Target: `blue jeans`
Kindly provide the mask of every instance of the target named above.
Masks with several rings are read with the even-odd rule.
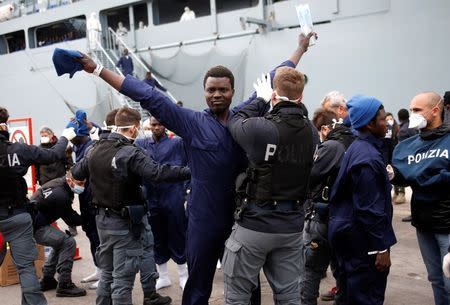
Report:
[[[450,279],[446,278],[443,273],[442,268],[443,257],[448,253],[448,249],[450,242],[450,234],[436,234],[434,233],[421,231],[417,229],[416,231],[420,250],[428,273],[428,279],[431,283],[434,295],[435,305],[450,305]]]

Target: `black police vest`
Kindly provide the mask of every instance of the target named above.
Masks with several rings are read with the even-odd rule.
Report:
[[[283,108],[280,108],[278,112],[268,114],[264,117],[273,122],[278,130],[279,138],[278,144],[269,144],[266,148],[266,157],[263,163],[257,164],[251,162],[247,172],[247,176],[249,180],[247,187],[247,194],[249,198],[258,202],[273,201],[300,201],[301,203],[305,200],[307,191],[309,177],[313,162],[313,145],[312,130],[309,121],[303,114],[300,108],[292,113],[283,113]],[[291,105],[287,108],[298,108]]]
[[[22,177],[17,175],[10,166],[9,163],[7,150],[11,143],[2,139],[0,141],[0,207],[18,207],[22,205],[26,202],[27,188],[26,180]]]
[[[113,174],[113,167],[115,167],[115,157],[118,151],[123,147],[133,145],[131,143],[121,140],[104,139],[96,143],[92,149],[88,164],[90,176],[90,184],[92,189],[93,201],[96,206],[120,210],[123,206],[142,204],[143,200],[140,186],[141,178],[135,175],[130,175],[124,180]]]

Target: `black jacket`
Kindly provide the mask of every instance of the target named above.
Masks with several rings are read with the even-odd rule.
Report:
[[[64,158],[65,154],[65,150],[68,142],[65,137],[61,137],[55,146],[50,149],[43,149],[37,146],[20,143],[12,143],[8,141],[9,135],[7,132],[2,131],[0,134],[0,140],[2,147],[6,147],[5,156],[0,151],[0,181],[3,181],[0,184],[0,207],[15,206],[20,206],[26,201],[27,187],[25,180],[23,177],[27,172],[29,167],[34,164],[50,164],[55,162]]]
[[[66,157],[53,163],[46,165],[42,164],[36,166],[36,179],[41,186],[49,181],[65,175],[67,170],[73,166],[73,161],[71,156],[66,156]],[[45,149],[48,149],[54,146],[57,143],[50,143],[48,144],[42,144],[38,147]]]
[[[45,184],[32,195],[31,200],[35,200],[37,203],[38,212],[34,224],[34,228],[36,229],[50,224],[61,218],[68,226],[76,226],[81,225],[82,221],[81,217],[77,212],[72,209],[72,205],[74,197],[73,193],[66,181],[66,177],[65,176],[57,178],[50,181]]]
[[[324,142],[320,144],[314,156],[314,162],[310,177],[310,199],[314,202],[328,202],[327,197],[330,195],[325,194],[323,190],[327,185],[329,190],[330,190],[336,178],[340,168],[341,161],[346,150],[354,140],[356,138],[349,127],[342,125],[338,125],[330,132]]]

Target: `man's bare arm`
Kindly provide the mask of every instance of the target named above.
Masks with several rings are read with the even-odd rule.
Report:
[[[105,68],[103,68],[100,74],[100,77],[114,88],[119,91],[125,78],[125,77],[121,75],[109,70]],[[97,66],[97,65],[94,60],[93,60],[89,57],[87,55],[83,54],[83,58],[77,59],[82,65],[84,70],[88,73],[93,73]]]

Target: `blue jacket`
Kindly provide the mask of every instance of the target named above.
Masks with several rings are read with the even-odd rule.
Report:
[[[122,85],[120,92],[141,103],[142,107],[152,113],[162,125],[183,138],[188,157],[188,165],[192,172],[188,214],[190,229],[208,233],[229,230],[234,220],[233,218],[235,194],[235,180],[238,174],[246,168],[247,161],[243,150],[235,143],[225,125],[223,125],[209,109],[200,112],[178,106],[162,93],[147,84],[127,75]],[[255,93],[248,100],[230,110],[228,117],[229,119],[240,109],[255,98]],[[281,65],[295,67],[294,62],[286,61]]]
[[[166,164],[174,166],[187,166],[187,157],[182,138],[176,137],[171,138],[165,136],[158,141],[155,141],[152,137],[136,140],[135,144],[145,150],[148,156],[160,164]],[[156,182],[144,181],[144,184],[147,188],[147,198],[151,204],[159,201],[160,195],[164,192],[171,192],[171,200],[180,200],[184,203],[184,182],[176,182],[172,183],[166,182]]]
[[[116,66],[121,68],[124,75],[132,75],[134,69],[133,62],[130,56],[122,56],[117,63]]]
[[[422,230],[446,234],[450,233],[450,161],[449,157],[450,145],[450,127],[443,125],[439,128],[418,134],[399,143],[396,147],[393,154],[393,164],[396,176],[393,182],[397,184],[410,185],[413,191],[411,201],[412,225]]]
[[[388,178],[381,151],[382,140],[369,135],[360,134],[357,139],[350,146],[344,155],[338,175],[332,188],[329,207],[330,218],[329,223],[329,238],[338,255],[347,254],[351,256],[356,255],[367,255],[368,252],[388,249],[397,242],[392,225],[391,185]]]

